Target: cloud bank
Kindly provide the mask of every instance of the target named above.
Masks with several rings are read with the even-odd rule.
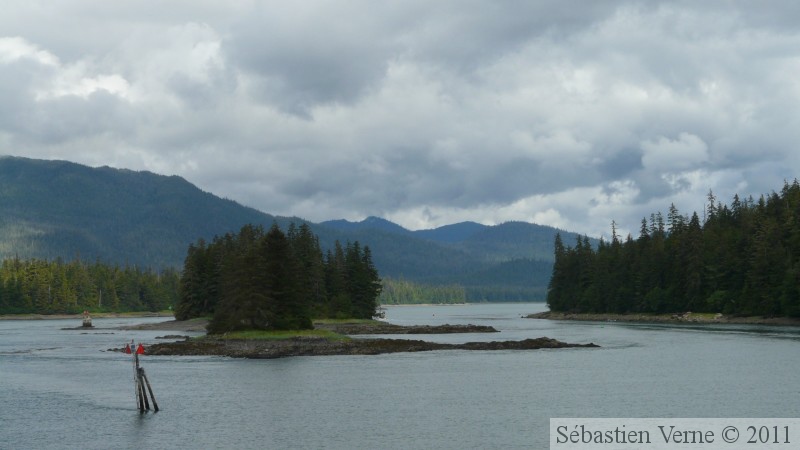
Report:
[[[521,219],[597,236],[609,236],[611,220],[635,234],[641,219],[674,203],[682,212],[701,211],[709,189],[724,203],[733,197],[769,193],[797,176],[800,158],[796,145],[800,132],[800,30],[800,9],[792,2],[772,2],[769,9],[748,2],[410,1],[309,1],[296,4],[274,1],[178,1],[166,3],[145,0],[134,2],[73,1],[48,4],[45,9],[30,2],[10,1],[0,21],[0,153],[182,175],[203,189],[273,214],[298,216],[314,221],[379,215],[416,230],[470,219],[488,224]]]

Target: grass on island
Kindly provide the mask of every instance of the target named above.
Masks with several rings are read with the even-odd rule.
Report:
[[[329,340],[350,340],[350,337],[327,330],[322,330],[312,329],[310,330],[246,330],[226,333],[223,336],[228,339],[263,340],[282,340],[300,337],[310,337],[323,338]]]
[[[323,319],[314,319],[312,322],[322,324],[382,324],[385,323],[374,319],[363,319],[349,318],[341,319],[325,318]]]

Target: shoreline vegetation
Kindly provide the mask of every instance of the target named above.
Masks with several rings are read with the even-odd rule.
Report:
[[[195,356],[199,355],[259,359],[267,359],[296,356],[333,355],[374,355],[388,353],[445,350],[528,350],[551,348],[599,347],[595,344],[571,344],[544,337],[514,341],[468,342],[461,344],[446,344],[413,339],[360,337],[356,338],[350,337],[358,335],[443,334],[458,333],[495,333],[499,331],[490,326],[478,325],[427,325],[403,326],[375,320],[325,320],[315,322],[313,330],[265,331],[246,331],[221,334],[210,334],[193,338],[186,337],[181,341],[150,344],[147,348],[148,355],[166,355]],[[122,328],[142,330],[200,331],[208,319],[194,319],[187,321],[169,321],[151,324],[143,324]],[[109,349],[117,352],[123,349]]]
[[[0,320],[69,320],[73,319],[80,320],[84,317],[82,313],[68,314],[59,313],[53,314],[44,314],[32,313],[30,314],[0,314]],[[173,311],[160,311],[158,312],[90,312],[91,318],[137,318],[160,317],[174,317]]]
[[[647,313],[614,314],[610,313],[574,313],[548,311],[526,315],[525,318],[536,319],[579,321],[620,322],[660,323],[679,324],[736,324],[790,326],[800,326],[800,318],[751,316],[745,317],[729,316],[718,313],[692,313],[694,312],[653,314]]]

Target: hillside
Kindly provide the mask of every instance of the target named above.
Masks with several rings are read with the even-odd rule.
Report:
[[[246,223],[270,224],[277,218],[202,191],[180,177],[108,168],[92,168],[64,161],[45,161],[3,156],[0,160],[0,257],[43,258],[86,259],[160,267],[181,265],[188,245],[201,237],[208,239],[215,235],[238,229]]]
[[[355,235],[363,236],[375,239],[381,236],[398,236],[415,238],[429,246],[433,243],[438,247],[454,251],[470,259],[492,264],[505,262],[518,259],[532,259],[553,263],[553,245],[555,234],[560,233],[564,242],[574,244],[577,234],[551,227],[522,222],[509,222],[492,226],[469,222],[448,225],[433,229],[411,231],[384,219],[370,217],[360,222],[349,222],[345,220],[338,220],[322,222],[322,226]],[[594,246],[598,240],[590,239]]]
[[[565,242],[574,243],[578,235],[550,227],[520,222],[512,222],[491,226],[468,222],[444,226],[436,229],[411,231],[380,218],[371,217],[359,222],[350,222],[343,220],[327,221],[320,224],[367,244],[372,248],[375,262],[382,275],[429,284],[457,284],[465,287],[468,299],[472,301],[504,300],[515,301],[544,298],[552,270],[554,236],[559,232]],[[598,241],[589,239],[594,246]]]
[[[284,229],[292,222],[301,223],[302,219],[273,216],[202,191],[181,177],[103,167],[92,168],[65,161],[47,161],[13,157],[0,157],[0,257],[83,259],[158,268],[181,267],[190,243],[239,230],[246,223],[258,224],[268,227],[275,221]],[[325,250],[336,242],[358,241],[371,248],[375,264],[382,276],[430,284],[459,284],[472,289],[470,298],[503,300],[542,299],[552,267],[552,242],[557,229],[519,222],[490,226],[467,222],[427,230],[411,231],[384,219],[372,217],[358,223],[339,220],[310,225]],[[572,233],[561,232],[565,242],[574,242]]]

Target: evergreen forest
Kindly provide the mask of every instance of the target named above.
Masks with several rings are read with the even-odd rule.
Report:
[[[123,267],[96,262],[91,264],[76,260],[67,263],[59,259],[50,261],[39,259],[21,260],[17,258],[10,258],[3,261],[0,267],[0,314],[24,314],[28,313],[49,314],[63,313],[74,314],[84,311],[99,312],[159,311],[168,309],[177,302],[178,272],[172,268],[159,272],[127,265]]]
[[[248,329],[276,330],[281,329],[307,329],[312,327],[312,318],[348,318],[371,319],[376,313],[381,283],[368,246],[361,246],[358,241],[342,246],[337,240],[333,249],[323,254],[317,237],[305,223],[297,227],[292,223],[285,234],[276,223],[267,232],[260,226],[246,225],[238,232],[215,237],[210,244],[201,239],[189,247],[179,285],[179,297],[175,310],[176,319],[181,320],[204,316],[212,316],[208,329],[211,334]]]
[[[379,299],[381,305],[418,304],[451,304],[466,303],[466,292],[465,288],[459,285],[432,285],[417,283],[404,279],[393,279],[387,277],[383,279],[383,287]]]
[[[702,312],[746,316],[800,316],[800,186],[796,180],[790,184],[786,181],[781,191],[762,196],[757,200],[735,196],[730,205],[721,204],[709,191],[702,222],[696,212],[687,218],[672,204],[665,219],[660,212],[642,220],[639,236],[635,240],[629,235],[623,240],[617,235],[616,224],[612,222],[612,240],[593,247],[585,237],[577,239],[573,247],[564,245],[559,234],[555,237],[553,273],[548,288],[547,301],[552,311],[592,313],[655,313]]]

